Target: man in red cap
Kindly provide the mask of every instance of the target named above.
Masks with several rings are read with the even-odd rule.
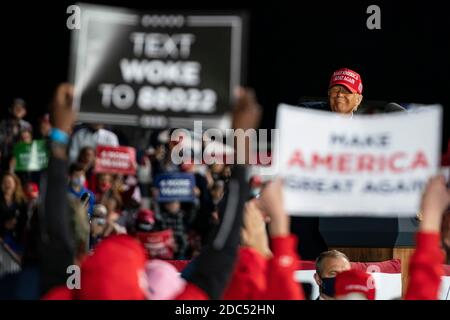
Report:
[[[353,269],[337,274],[335,282],[335,294],[337,300],[374,300],[376,291],[373,277],[369,274],[360,270]]]
[[[361,76],[356,72],[347,68],[342,68],[333,72],[328,87],[328,102],[313,101],[300,103],[299,106],[311,109],[334,112],[351,116],[358,108],[363,98],[362,93],[363,88]],[[303,241],[299,242],[299,252],[302,257],[307,260],[314,260],[323,252],[329,250],[319,230],[319,218],[315,217],[293,217],[292,221],[292,225],[294,233],[302,235]]]
[[[345,114],[351,114],[356,111],[362,100],[362,91],[363,87],[361,77],[358,73],[346,68],[342,68],[333,72],[330,82],[328,92],[328,97],[330,108],[334,112]]]
[[[357,110],[363,99],[362,93],[363,87],[361,76],[356,72],[347,68],[342,68],[333,72],[328,87],[328,102],[304,102],[300,104],[300,106],[319,110],[335,112],[337,113],[351,115]]]

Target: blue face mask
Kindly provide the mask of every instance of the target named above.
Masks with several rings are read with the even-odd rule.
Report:
[[[71,182],[73,186],[84,186],[85,182],[85,178],[84,176],[80,176],[82,177],[73,178]]]
[[[335,277],[331,277],[333,278],[321,278],[322,282],[321,289],[321,293],[322,293],[330,297],[334,297],[335,293]]]
[[[260,194],[261,190],[260,188],[254,188],[252,189],[251,189],[250,193],[250,197],[254,198],[258,198]]]

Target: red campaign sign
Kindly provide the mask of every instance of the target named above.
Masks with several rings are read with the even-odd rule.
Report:
[[[105,146],[97,146],[96,151],[96,156],[95,173],[109,173],[118,174],[135,175],[137,166],[136,161],[136,152],[134,148],[130,147],[121,146],[117,147]]]
[[[174,259],[175,244],[175,240],[171,229],[161,231],[153,232],[137,232],[136,236],[139,240],[144,246],[147,251],[150,258],[165,259]]]

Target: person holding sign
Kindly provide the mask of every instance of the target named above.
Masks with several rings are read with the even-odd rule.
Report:
[[[13,151],[15,162],[15,170],[23,185],[32,182],[38,183],[40,180],[40,172],[46,168],[48,161],[48,155],[44,140],[34,140],[31,128],[25,128],[20,133],[20,139],[13,147]]]
[[[74,133],[72,137],[71,142],[69,154],[70,159],[71,163],[76,161],[82,148],[88,146],[95,148],[97,145],[110,146],[116,147],[119,146],[119,141],[117,135],[111,131],[105,129],[103,124],[90,124],[86,127],[82,128]]]
[[[19,140],[21,132],[24,130],[32,130],[32,127],[30,123],[24,120],[27,112],[26,107],[26,102],[22,99],[18,98],[13,101],[12,105],[9,110],[10,112],[10,118],[2,120],[0,123],[0,145],[1,155],[2,161],[6,160],[10,154],[12,150],[12,146]]]
[[[180,201],[171,201],[166,203],[162,203],[157,207],[156,216],[158,223],[161,227],[161,230],[172,230],[175,240],[176,244],[175,253],[175,259],[184,259],[187,252],[188,247],[187,230],[187,224],[185,223],[186,217],[194,216],[195,212],[196,212],[195,207],[191,212],[187,212],[181,208],[181,204]]]
[[[410,261],[409,275],[409,281],[405,298],[407,300],[437,300],[442,277],[444,273],[443,269],[444,255],[440,245],[441,236],[441,232],[449,222],[444,219],[450,205],[450,192],[446,185],[444,177],[439,175],[430,178],[423,194],[421,205],[421,210],[423,217],[416,235],[416,249]]]
[[[143,245],[146,249],[150,259],[174,259],[174,252],[176,249],[176,245],[172,229],[167,229],[159,231],[155,231],[160,229],[156,221],[154,211],[147,209],[139,209],[135,223],[135,236]]]
[[[249,200],[246,204],[244,214],[244,221],[241,231],[241,246],[236,267],[229,285],[224,295],[224,299],[229,300],[305,300],[303,288],[294,280],[294,273],[297,268],[297,262],[301,259],[296,252],[297,237],[290,233],[290,219],[283,207],[284,204],[281,179],[269,183],[262,191],[260,198]],[[265,215],[268,220],[267,233],[266,228]],[[271,249],[268,247],[270,239]]]

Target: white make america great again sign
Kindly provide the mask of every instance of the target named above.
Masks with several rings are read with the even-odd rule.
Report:
[[[344,215],[369,216],[395,216],[404,217],[415,216],[419,209],[422,192],[430,176],[439,173],[441,137],[442,110],[440,105],[415,108],[408,113],[394,113],[383,115],[357,116],[350,118],[329,112],[317,111],[280,104],[277,115],[277,127],[279,134],[273,155],[273,166],[284,181],[284,191],[286,208],[290,214],[323,216]]]

